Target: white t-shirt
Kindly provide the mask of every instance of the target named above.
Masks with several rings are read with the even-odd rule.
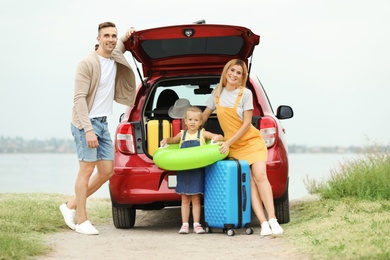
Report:
[[[99,84],[93,104],[92,108],[89,114],[89,118],[101,117],[111,115],[113,110],[113,103],[115,92],[115,86],[116,68],[117,70],[116,64],[114,60],[110,58],[106,58],[99,56],[100,61],[101,73]]]
[[[252,93],[249,89],[245,88],[243,92],[243,95],[239,103],[236,111],[240,119],[243,120],[243,115],[244,111],[249,110],[253,110],[253,100]],[[238,88],[232,91],[229,91],[225,89],[227,88],[222,88],[222,90],[221,94],[219,98],[219,105],[224,107],[233,108],[237,99],[240,89]],[[206,102],[206,106],[212,110],[215,110],[216,108],[215,100],[215,96],[213,95],[212,94]]]

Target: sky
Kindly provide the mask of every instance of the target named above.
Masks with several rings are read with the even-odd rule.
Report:
[[[178,24],[187,24],[204,18],[208,24],[227,24],[247,27],[260,36],[260,43],[256,48],[253,56],[251,74],[257,75],[265,88],[274,110],[280,105],[290,105],[294,111],[294,118],[281,121],[286,131],[286,138],[289,145],[325,146],[363,146],[374,143],[388,145],[390,140],[389,98],[390,94],[390,0],[363,1],[359,0],[240,0],[211,1],[207,0],[157,0],[131,1],[71,0],[63,1],[41,0],[0,1],[0,25],[2,36],[0,43],[2,54],[0,61],[0,116],[1,120],[0,137],[20,137],[27,139],[71,138],[70,125],[73,97],[75,69],[79,61],[89,54],[97,41],[97,25],[105,20],[116,23],[119,35],[123,35],[128,28],[132,26],[139,30]],[[113,115],[109,117],[110,132],[113,137],[121,113],[125,111],[124,106],[115,103]],[[125,53],[126,58],[136,71],[136,65],[130,53]]]

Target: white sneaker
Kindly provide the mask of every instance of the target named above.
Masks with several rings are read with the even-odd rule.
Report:
[[[276,235],[280,235],[284,232],[282,228],[279,224],[276,218],[271,218],[273,219],[269,219],[269,221],[268,221],[270,226],[272,230],[272,234]]]
[[[272,233],[269,223],[266,221],[264,221],[261,225],[261,230],[260,235],[263,236],[267,236],[272,235]]]
[[[76,210],[72,209],[69,209],[66,204],[66,203],[63,204],[59,206],[61,207],[59,207],[62,214],[65,222],[70,229],[75,230],[76,226],[75,220]]]
[[[199,234],[204,234],[205,232],[206,231],[202,228],[201,224],[195,224],[193,228],[194,228],[194,233]]]
[[[82,234],[91,235],[98,235],[99,233],[97,229],[93,226],[89,220],[87,220],[81,224],[77,224],[76,227],[75,231]]]

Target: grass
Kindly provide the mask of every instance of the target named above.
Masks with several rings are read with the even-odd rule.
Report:
[[[374,201],[365,201],[353,198],[339,200],[325,199],[321,199],[318,201],[304,203],[292,206],[291,211],[291,222],[283,226],[286,231],[285,237],[294,244],[297,248],[311,256],[311,259],[390,259],[390,204],[388,200]]]
[[[330,180],[311,180],[307,178],[305,182],[307,188],[310,193],[319,195],[320,199],[316,201],[291,204],[291,222],[282,226],[285,230],[284,238],[294,245],[299,250],[307,254],[312,259],[390,259],[390,161],[388,153],[380,148],[365,153],[352,160],[341,163],[339,169],[332,170]],[[27,259],[31,257],[48,253],[51,249],[44,244],[45,235],[55,232],[60,232],[67,229],[57,206],[67,199],[62,195],[50,194],[0,194],[0,260],[17,259]],[[89,214],[93,223],[108,223],[111,219],[111,205],[109,199],[88,199]]]
[[[302,250],[307,252],[314,259],[390,259],[390,158],[387,151],[378,146],[359,155],[354,159],[340,163],[340,167],[331,171],[331,177],[327,180],[318,181],[307,178],[305,183],[309,193],[318,194],[321,199],[318,201],[299,204],[291,207],[291,222],[286,225],[286,237]]]
[[[14,194],[0,193],[0,260],[6,260],[11,259],[15,260],[22,259],[27,259],[30,257],[48,253],[51,249],[44,245],[44,241],[45,235],[67,229],[64,223],[58,207],[62,203],[66,200],[65,196],[54,194],[41,194],[37,193],[31,194]],[[105,223],[111,216],[110,205],[107,199],[88,199],[93,201],[93,208],[89,209],[91,217],[95,223]]]

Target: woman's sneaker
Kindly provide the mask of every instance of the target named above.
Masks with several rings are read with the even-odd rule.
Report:
[[[283,234],[284,230],[282,228],[279,224],[276,218],[270,218],[272,219],[268,219],[270,220],[268,221],[272,231],[273,236],[274,235],[279,235]]]
[[[201,224],[195,224],[194,227],[194,233],[199,234],[204,234],[205,232],[206,231],[202,228]]]
[[[187,225],[182,225],[178,233],[181,234],[188,234],[189,232],[189,226]]]
[[[261,225],[261,230],[260,235],[263,236],[267,236],[272,235],[272,232],[269,224],[268,221],[264,221]]]

